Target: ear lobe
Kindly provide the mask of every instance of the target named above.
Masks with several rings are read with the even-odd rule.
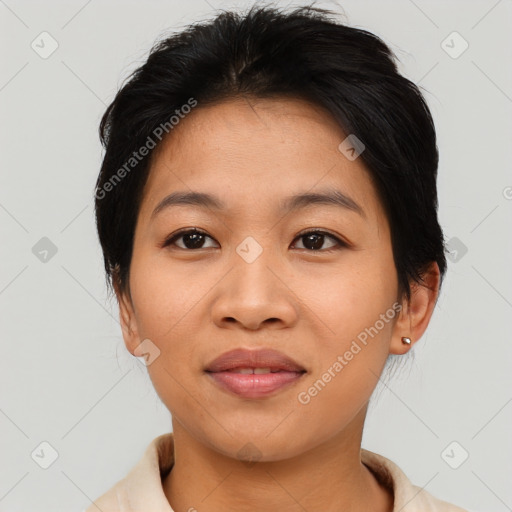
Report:
[[[133,355],[136,348],[139,344],[138,328],[137,328],[134,310],[131,300],[127,293],[120,291],[119,286],[115,283],[114,288],[119,306],[120,320],[125,345],[128,351]]]
[[[421,337],[424,333],[429,323],[432,316],[439,292],[440,280],[440,273],[439,268],[436,262],[432,262],[427,269],[422,275],[423,283],[411,282],[411,297],[408,302],[405,298],[402,304],[402,309],[393,329],[393,333],[389,352],[393,354],[401,355],[407,353],[411,348]],[[403,336],[411,339],[411,343],[407,344],[402,341]]]

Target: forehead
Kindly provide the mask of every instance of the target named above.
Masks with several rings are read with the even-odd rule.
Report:
[[[144,194],[141,215],[148,216],[163,197],[174,191],[205,192],[224,199],[235,211],[252,206],[272,208],[290,195],[327,188],[339,190],[367,209],[379,209],[376,193],[369,173],[361,158],[350,160],[337,148],[347,135],[327,111],[304,100],[283,98],[279,99],[237,99],[203,107],[199,105],[179,123],[155,151],[152,157],[151,167]]]

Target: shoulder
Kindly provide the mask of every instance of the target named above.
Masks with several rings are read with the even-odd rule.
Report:
[[[118,512],[121,510],[117,492],[120,482],[119,482],[104,494],[95,500],[84,512],[98,512],[99,509],[103,512]]]
[[[393,512],[397,511],[406,512],[468,512],[467,510],[441,500],[435,497],[420,487],[413,485],[397,464],[381,455],[362,449],[361,452],[361,460],[375,475],[378,480],[384,485],[388,486],[393,491],[394,497],[394,503]]]
[[[162,474],[168,471],[173,462],[173,434],[164,434],[154,439],[147,447],[142,457],[126,476],[93,502],[84,512],[146,512],[150,510],[154,512],[172,512],[168,502],[163,491],[161,478]]]

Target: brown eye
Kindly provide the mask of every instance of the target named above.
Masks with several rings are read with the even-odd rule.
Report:
[[[347,244],[335,236],[327,232],[318,230],[301,233],[295,240],[302,240],[302,247],[294,247],[316,252],[326,252],[346,246]],[[163,247],[172,246],[179,249],[188,250],[195,250],[216,247],[213,245],[205,245],[208,239],[214,241],[214,239],[202,231],[195,229],[187,229],[174,234],[164,242]],[[331,244],[325,247],[325,244],[330,240]]]
[[[173,235],[164,243],[164,247],[174,245],[180,249],[189,250],[208,248],[204,246],[206,239],[214,240],[205,233],[196,229],[192,230],[188,230],[179,232]],[[178,240],[182,240],[180,244],[176,243]]]
[[[327,232],[315,230],[316,231],[311,231],[300,234],[295,240],[303,240],[303,247],[297,247],[300,249],[306,249],[312,251],[328,251],[336,248],[341,246],[345,246],[346,244],[336,237]],[[326,248],[322,249],[322,248],[327,238],[334,241],[334,244]]]

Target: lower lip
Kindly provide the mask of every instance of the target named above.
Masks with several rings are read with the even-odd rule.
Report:
[[[243,398],[259,398],[268,396],[275,392],[291,385],[300,379],[304,373],[285,371],[263,374],[245,374],[225,371],[223,372],[207,372],[213,380],[223,388]]]

